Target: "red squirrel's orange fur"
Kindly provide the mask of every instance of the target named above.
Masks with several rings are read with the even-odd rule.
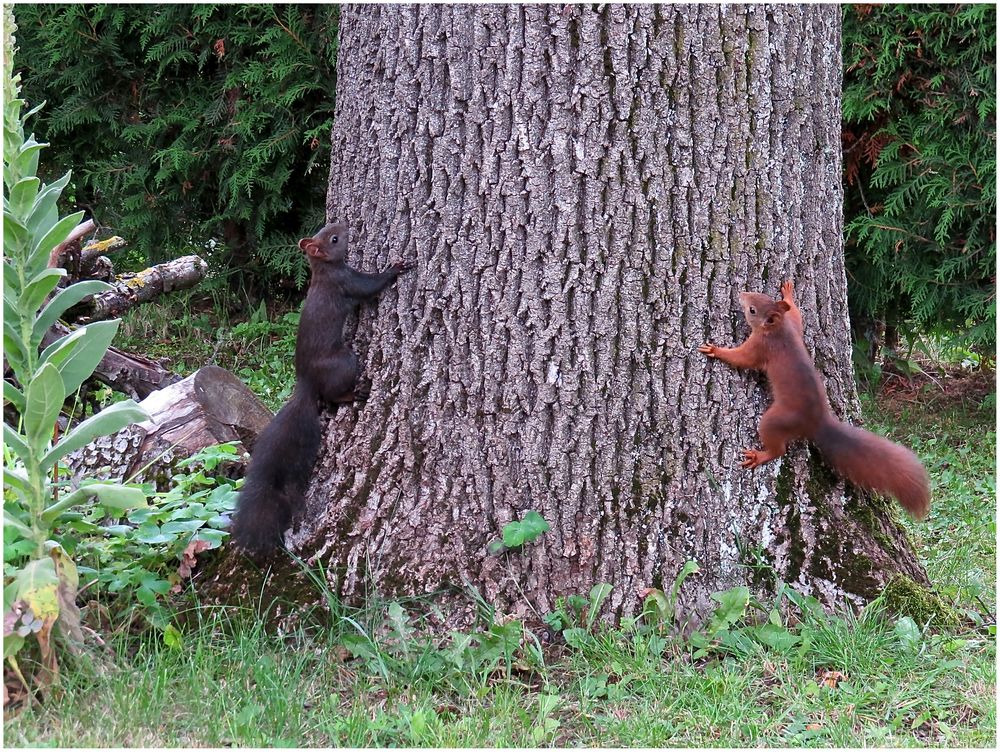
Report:
[[[766,373],[772,389],[773,402],[761,419],[758,429],[764,450],[744,450],[743,468],[753,468],[784,455],[788,441],[804,438],[815,444],[838,473],[858,486],[895,497],[912,516],[922,518],[929,510],[930,492],[927,472],[914,453],[908,449],[871,433],[838,421],[830,410],[823,383],[804,345],[801,313],[793,301],[793,282],[787,280],[781,287],[782,299],[776,301],[763,294],[744,292],[738,296],[752,331],[747,340],[737,348],[723,348],[706,343],[698,351],[735,367],[761,370]]]

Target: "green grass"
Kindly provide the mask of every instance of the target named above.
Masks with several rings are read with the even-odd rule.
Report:
[[[911,404],[905,398],[865,402],[867,424],[913,446],[929,466],[934,486],[932,516],[924,523],[905,523],[939,593],[968,618],[961,627],[942,629],[899,620],[875,604],[858,615],[804,613],[799,624],[783,624],[796,641],[784,647],[767,646],[748,626],[747,638],[694,660],[690,643],[636,624],[586,633],[572,644],[539,643],[517,623],[493,624],[488,620],[466,636],[430,637],[417,618],[396,604],[369,603],[364,611],[346,612],[336,605],[331,625],[306,627],[280,637],[262,628],[255,615],[231,609],[197,609],[179,644],[153,632],[112,636],[110,654],[88,666],[65,666],[62,693],[44,704],[27,707],[5,719],[5,742],[10,746],[770,746],[946,746],[993,747],[996,739],[995,560],[995,425],[991,409],[979,407],[983,394],[964,400],[919,393]]]
[[[443,666],[414,678],[412,663],[396,665],[385,682],[361,660],[342,661],[337,632],[300,633],[281,639],[266,633],[250,619],[205,625],[185,635],[181,646],[169,647],[153,635],[117,640],[118,656],[100,669],[67,674],[61,699],[26,711],[6,723],[4,735],[9,746],[400,746],[666,746],[900,746],[923,745],[991,746],[994,738],[994,674],[992,641],[982,636],[924,635],[918,646],[906,646],[894,632],[892,621],[875,614],[858,620],[833,619],[800,626],[814,640],[809,649],[782,653],[759,649],[745,656],[693,662],[682,644],[632,630],[599,632],[587,646],[529,671],[518,670],[518,659],[484,675]],[[824,671],[840,671],[848,677],[832,689],[821,682]],[[387,657],[401,654],[387,641],[382,647]],[[447,646],[431,645],[428,652],[447,650]],[[423,644],[415,636],[411,650]]]

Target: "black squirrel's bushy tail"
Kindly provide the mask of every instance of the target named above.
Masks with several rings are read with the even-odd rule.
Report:
[[[240,493],[232,529],[233,541],[254,556],[264,556],[283,544],[283,534],[304,504],[304,494],[309,482],[321,439],[319,409],[315,395],[299,383],[290,399],[260,434],[254,447],[245,481]]]
[[[914,518],[921,519],[927,515],[930,505],[930,489],[928,473],[916,455],[907,448],[864,430],[838,421],[830,416],[820,426],[812,440],[837,472],[857,486],[895,497]]]

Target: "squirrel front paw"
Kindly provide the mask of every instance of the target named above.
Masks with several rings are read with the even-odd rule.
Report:
[[[794,293],[794,285],[792,280],[786,280],[781,286],[780,291],[783,300],[788,301],[792,300]]]
[[[402,273],[410,271],[416,268],[416,261],[406,261],[400,260],[392,263],[392,269],[398,273]]]
[[[698,351],[704,354],[708,357],[713,358],[717,357],[716,352],[717,347],[709,343],[706,343],[698,347]]]
[[[745,469],[752,469],[757,467],[764,462],[757,450],[746,449],[742,452],[744,459],[741,463],[741,467]]]

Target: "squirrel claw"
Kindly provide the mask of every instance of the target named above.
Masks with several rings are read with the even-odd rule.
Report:
[[[400,260],[393,263],[393,269],[399,273],[410,271],[416,268],[416,261],[408,261]]]

